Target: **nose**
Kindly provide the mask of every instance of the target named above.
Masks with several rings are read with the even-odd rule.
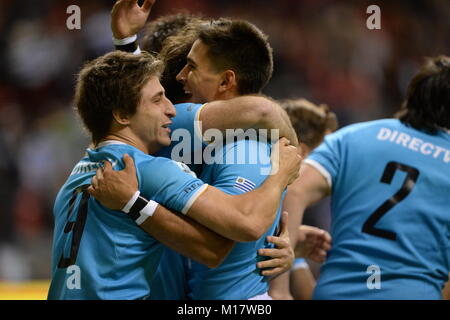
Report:
[[[166,105],[165,112],[164,112],[167,117],[172,118],[176,116],[176,110],[174,106],[169,99],[165,98],[166,100]]]
[[[181,71],[177,74],[176,79],[179,82],[183,84],[184,84],[186,80],[187,70],[188,66],[186,64]]]

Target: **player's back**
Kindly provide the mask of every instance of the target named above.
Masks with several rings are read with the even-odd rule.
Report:
[[[332,185],[332,228],[333,246],[322,269],[314,295],[315,299],[439,299],[441,290],[450,269],[450,135],[444,132],[432,135],[410,128],[393,119],[388,119],[349,126],[326,138],[325,142],[308,158],[320,164],[329,174]]]
[[[53,299],[140,299],[150,294],[150,282],[161,255],[162,245],[138,227],[134,221],[121,212],[107,209],[101,205],[87,193],[86,189],[99,166],[101,160],[109,159],[112,163],[114,168],[123,168],[122,155],[126,153],[133,157],[137,168],[143,162],[148,160],[149,156],[140,151],[125,144],[108,146],[92,150],[88,150],[88,154],[76,164],[70,176],[59,192],[54,207],[55,225],[52,258],[52,280],[48,298]],[[142,177],[137,176],[142,182]]]

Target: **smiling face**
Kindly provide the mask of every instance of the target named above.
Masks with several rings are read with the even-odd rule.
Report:
[[[170,136],[170,129],[167,127],[172,123],[171,118],[176,115],[175,109],[171,102],[165,97],[164,90],[157,77],[151,77],[141,90],[141,98],[135,114],[129,117],[129,126],[132,131],[148,149],[148,153],[150,154],[154,153],[163,147],[170,145],[171,141]]]
[[[184,85],[185,92],[191,95],[191,102],[198,103],[203,103],[220,99],[220,95],[219,88],[222,81],[222,73],[215,70],[208,55],[208,47],[200,40],[196,40],[193,45],[187,57],[187,64],[179,73],[176,78],[180,82]]]

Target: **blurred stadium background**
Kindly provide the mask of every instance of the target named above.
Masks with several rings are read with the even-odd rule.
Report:
[[[109,13],[115,0],[0,0],[0,262],[0,299],[45,299],[48,286],[52,230],[52,205],[57,192],[73,166],[82,155],[88,141],[72,111],[71,100],[75,74],[83,62],[112,50]],[[212,17],[229,17],[249,19],[268,34],[274,51],[275,59],[274,75],[265,92],[275,98],[289,98],[304,97],[318,103],[326,103],[337,113],[341,126],[356,122],[391,116],[401,102],[408,81],[426,56],[450,53],[450,0],[343,1],[323,0],[158,0],[150,17],[186,10]],[[366,7],[375,3],[381,7],[381,30],[368,30],[366,26]],[[68,30],[66,26],[66,7],[76,3],[81,9],[81,30]],[[330,222],[323,205],[316,215],[305,215],[306,222],[327,228]]]

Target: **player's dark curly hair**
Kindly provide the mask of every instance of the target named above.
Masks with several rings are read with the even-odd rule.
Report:
[[[434,135],[439,130],[450,130],[450,58],[442,55],[434,58],[428,58],[420,70],[411,81],[409,85],[406,98],[400,110],[396,115],[403,123],[419,130],[423,130]]]
[[[74,102],[75,108],[92,137],[92,142],[96,145],[109,133],[113,119],[113,111],[117,110],[124,115],[134,115],[141,98],[141,89],[150,78],[154,76],[159,77],[163,69],[163,63],[152,55],[146,52],[139,55],[118,51],[114,51],[98,58],[85,64],[78,76],[75,93]]]
[[[163,16],[147,24],[144,32],[144,36],[141,43],[143,50],[154,53],[160,54],[165,66],[165,68],[161,76],[161,83],[165,89],[165,92],[168,99],[175,103],[185,102],[190,97],[185,94],[182,84],[176,80],[176,76],[186,64],[186,58],[194,42],[198,36],[197,30],[199,25],[205,22],[200,16],[194,15],[187,12],[180,12],[180,13]]]
[[[162,16],[146,24],[144,31],[143,36],[141,43],[142,49],[146,51],[151,53],[155,53],[159,54],[164,46],[164,42],[167,38],[176,34],[187,25],[194,21],[201,20],[201,17],[196,15],[191,14],[186,11],[181,12]]]
[[[192,20],[176,34],[167,38],[161,51],[161,58],[165,64],[165,68],[161,78],[161,83],[164,87],[166,91],[166,96],[174,103],[184,102],[190,98],[183,90],[183,85],[175,79],[177,75],[187,63],[187,56],[193,44],[198,38],[199,31],[201,26],[206,21],[198,19],[196,20]]]

